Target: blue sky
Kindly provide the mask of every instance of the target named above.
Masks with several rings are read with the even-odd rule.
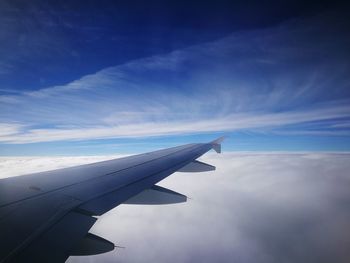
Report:
[[[243,2],[219,1],[199,5],[195,1],[191,3],[151,1],[147,4],[133,1],[128,4],[117,5],[107,1],[90,1],[54,4],[38,1],[28,4],[15,1],[0,1],[0,155],[68,155],[130,153],[155,149],[190,142],[207,141],[223,134],[230,136],[223,147],[230,151],[350,151],[350,78],[349,55],[350,37],[346,6],[320,1],[317,5],[310,2],[306,5],[295,1],[288,1],[283,5],[270,1],[264,7],[256,1],[247,4]]]

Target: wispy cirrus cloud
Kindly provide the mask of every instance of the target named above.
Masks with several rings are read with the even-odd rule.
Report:
[[[14,126],[11,133],[6,132],[0,136],[0,143],[26,143],[56,141],[155,136],[249,129],[263,129],[266,133],[278,128],[287,133],[291,124],[308,123],[321,134],[343,134],[347,132],[345,124],[350,118],[348,79],[350,64],[345,52],[350,38],[346,35],[336,41],[332,37],[335,31],[341,31],[342,23],[335,28],[322,27],[321,42],[314,35],[320,33],[319,24],[320,16],[304,21],[294,20],[274,28],[245,32],[239,32],[213,42],[204,43],[168,53],[131,61],[117,66],[106,68],[66,84],[33,91],[0,96],[0,123],[18,123],[20,127]],[[310,129],[306,130],[299,126],[299,130],[290,131],[296,134],[309,133]],[[325,14],[321,20],[329,19],[331,25],[335,17]],[[333,121],[332,125],[320,125],[320,121]]]
[[[9,133],[0,134],[0,142],[19,144],[17,143],[29,143],[54,141],[75,140],[103,139],[112,138],[124,138],[143,137],[201,133],[224,131],[236,131],[248,129],[255,129],[264,128],[265,132],[277,127],[282,127],[288,125],[348,117],[350,107],[346,106],[336,107],[279,113],[268,113],[264,114],[258,113],[249,113],[233,114],[218,118],[203,120],[191,121],[145,122],[133,123],[129,124],[88,127],[68,127],[44,129],[28,129],[23,133],[19,133],[17,125],[11,130],[9,125]],[[309,131],[288,131],[283,133],[288,134],[307,134],[322,135],[322,131],[318,133],[317,131]],[[343,131],[329,132],[323,131],[326,135],[349,135]]]
[[[8,136],[17,135],[19,134],[22,128],[24,128],[24,126],[17,123],[0,123],[0,137],[4,137]]]

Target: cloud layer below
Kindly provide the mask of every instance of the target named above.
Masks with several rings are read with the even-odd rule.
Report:
[[[174,174],[159,184],[187,195],[191,198],[187,203],[167,206],[120,206],[101,217],[91,231],[127,248],[106,254],[90,257],[72,257],[68,262],[193,262],[234,262],[241,263],[256,262],[260,263],[325,262],[348,262],[349,256],[350,233],[349,186],[350,154],[342,154],[306,153],[302,154],[244,153],[225,153],[221,155],[208,154],[201,159],[216,166],[218,171],[198,174]],[[112,158],[111,157],[91,157],[19,158],[0,158],[3,177],[16,175],[25,172],[33,172]]]

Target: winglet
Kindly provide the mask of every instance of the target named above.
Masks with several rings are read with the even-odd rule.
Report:
[[[221,153],[221,145],[222,141],[227,137],[225,136],[221,136],[223,137],[220,137],[217,139],[211,142],[212,146],[212,147],[217,153]]]

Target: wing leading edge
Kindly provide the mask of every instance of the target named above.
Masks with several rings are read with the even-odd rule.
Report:
[[[111,251],[114,247],[112,243],[88,232],[99,216],[123,203],[144,204],[166,204],[186,201],[186,197],[178,193],[155,185],[158,182],[177,171],[190,172],[210,171],[216,168],[212,166],[195,160],[212,149],[221,153],[221,144],[223,137],[208,143],[190,144],[138,155],[102,162],[28,175],[4,179],[0,180],[0,262],[63,262],[71,255],[91,255]]]

